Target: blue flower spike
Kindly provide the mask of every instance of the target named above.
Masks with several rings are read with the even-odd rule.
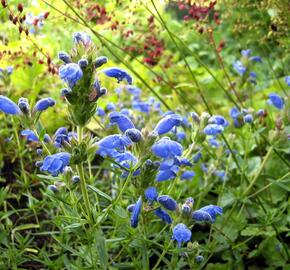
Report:
[[[0,111],[4,112],[4,113],[13,115],[20,114],[21,112],[20,108],[10,99],[8,97],[1,95],[0,96]]]
[[[140,196],[135,205],[132,212],[131,219],[131,227],[136,228],[138,225],[139,216],[141,212],[142,206],[142,197]]]
[[[178,223],[173,229],[173,234],[172,239],[177,241],[179,249],[181,247],[183,243],[186,243],[190,241],[191,239],[192,234],[191,232],[185,224],[181,223]]]

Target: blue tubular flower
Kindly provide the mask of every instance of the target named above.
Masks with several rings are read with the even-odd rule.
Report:
[[[151,106],[148,102],[144,102],[139,100],[134,100],[132,103],[132,108],[137,110],[141,112],[143,112],[148,114],[150,111],[150,106]]]
[[[55,100],[49,97],[50,98],[44,98],[38,101],[35,105],[33,109],[33,113],[34,112],[38,111],[41,112],[45,110],[50,107],[53,107],[55,104],[56,103]]]
[[[173,179],[176,177],[176,171],[174,170],[169,169],[167,170],[160,170],[156,176],[156,181],[159,182],[160,182]],[[177,169],[179,168],[176,165]]]
[[[141,196],[140,196],[134,207],[133,212],[132,210],[131,221],[131,227],[136,228],[138,224],[138,221],[142,206],[142,200]]]
[[[172,219],[168,213],[164,210],[160,208],[157,208],[154,212],[155,216],[156,215],[162,220],[168,224],[171,224],[172,223]]]
[[[252,114],[246,114],[244,117],[244,122],[248,123],[252,123],[253,122],[253,118]]]
[[[218,115],[214,115],[210,117],[208,121],[211,124],[215,124],[220,125],[224,127],[227,127],[229,123],[228,122],[223,116]]]
[[[68,133],[68,132],[67,128],[63,127],[61,127],[55,132],[54,136],[55,146],[57,147],[61,147],[65,142],[69,142]]]
[[[196,174],[192,171],[187,171],[183,172],[183,174],[181,175],[181,179],[184,180],[191,180],[195,175]]]
[[[163,158],[167,158],[177,156],[181,156],[183,151],[183,147],[178,142],[174,141],[167,137],[163,137],[152,146],[151,151],[157,156]]]
[[[280,110],[283,109],[284,105],[284,100],[280,96],[275,93],[271,93],[268,95],[269,99],[268,102],[269,104],[274,106],[278,109]]]
[[[69,165],[71,155],[69,153],[65,152],[61,152],[59,153],[47,156],[43,161],[43,165],[40,168],[41,171],[45,171],[49,172],[52,176],[56,176],[64,171],[64,168]]]
[[[30,129],[26,129],[22,131],[21,130],[21,135],[25,137],[26,137],[27,142],[38,142],[39,140],[35,133],[31,130]]]
[[[71,62],[71,59],[69,55],[65,52],[59,52],[58,54],[58,58],[63,61],[63,62],[67,64]]]
[[[241,61],[238,60],[233,63],[233,68],[237,71],[240,76],[243,76],[246,72],[247,68],[243,65]]]
[[[94,63],[95,67],[96,68],[100,67],[108,62],[108,58],[104,56],[101,56],[97,58]]]
[[[147,200],[152,201],[156,201],[158,197],[158,193],[156,188],[154,187],[150,187],[146,189],[144,193],[145,193],[145,196]]]
[[[222,126],[215,124],[210,124],[206,126],[203,131],[206,135],[212,135],[214,136],[223,132],[223,130],[224,130]]]
[[[117,112],[113,112],[109,114],[110,122],[118,125],[119,129],[123,132],[124,132],[128,129],[134,129],[135,127],[133,123],[132,122],[129,117],[121,113]]]
[[[0,111],[5,112],[3,113],[15,115],[16,114],[20,114],[21,112],[20,108],[10,99],[8,97],[1,95],[0,96]]]
[[[235,107],[231,109],[230,112],[230,116],[233,120],[234,119],[238,118],[241,113],[240,112],[236,107]]]
[[[92,41],[90,36],[87,33],[83,32],[77,32],[73,34],[73,42],[80,45],[81,44],[86,47],[86,46],[90,45]]]
[[[172,239],[177,241],[178,242],[178,246],[181,247],[182,243],[186,243],[190,241],[192,233],[191,232],[185,224],[181,223],[178,223],[173,229],[173,234]]]
[[[21,97],[18,101],[18,106],[22,112],[26,114],[28,113],[30,109],[28,101],[28,99]]]
[[[286,76],[285,79],[285,83],[288,85],[286,86],[290,86],[290,76]]]
[[[192,218],[197,221],[207,221],[211,223],[214,223],[216,219],[216,216],[217,214],[222,215],[222,208],[218,206],[213,205],[209,205],[204,207],[203,207],[198,210],[194,211],[192,214]]]
[[[182,121],[182,117],[176,114],[170,114],[161,119],[157,124],[153,132],[155,132],[159,135],[165,134],[166,133],[170,131],[173,127],[178,126],[180,125]]]
[[[115,67],[110,67],[112,68],[108,68],[100,71],[107,75],[105,76],[116,78],[118,82],[118,83],[125,79],[128,83],[128,84],[132,84],[132,78],[125,70]]]
[[[77,81],[78,81],[82,78],[83,74],[83,73],[79,65],[74,63],[70,63],[60,67],[59,71],[59,75],[62,80],[68,84],[70,88],[72,88],[76,85]]]
[[[130,145],[131,143],[130,139],[123,135],[117,134],[113,134],[115,135],[110,135],[105,137],[98,142],[98,144],[100,147],[111,148],[119,148],[121,149],[125,147],[126,146]]]
[[[138,129],[132,128],[131,129],[127,129],[125,132],[125,135],[131,139],[131,141],[136,143],[140,141],[142,139],[142,135],[140,131]]]
[[[163,207],[171,211],[173,211],[177,209],[177,203],[174,199],[167,195],[161,195],[163,196],[159,196],[157,200]]]

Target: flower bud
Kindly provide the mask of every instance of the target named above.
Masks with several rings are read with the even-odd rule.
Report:
[[[140,131],[134,128],[129,128],[131,129],[127,129],[125,132],[125,135],[131,139],[131,141],[135,142],[135,143],[139,142],[142,138],[142,135]]]
[[[71,57],[65,52],[59,52],[58,54],[58,58],[63,61],[63,62],[67,64],[67,63],[71,63]]]
[[[80,59],[78,62],[78,64],[82,69],[87,67],[88,65],[88,60],[86,59]]]
[[[100,67],[104,64],[108,62],[108,58],[104,56],[101,56],[97,58],[94,63],[95,67],[96,68]]]
[[[28,99],[21,97],[18,102],[18,106],[20,109],[24,114],[28,114],[29,112],[29,108],[30,110],[29,106]]]
[[[71,178],[73,179],[71,179],[73,184],[76,184],[80,182],[80,177],[77,175],[76,175]]]
[[[58,193],[59,191],[59,190],[56,185],[50,185],[48,186],[48,190],[49,190],[54,193]]]

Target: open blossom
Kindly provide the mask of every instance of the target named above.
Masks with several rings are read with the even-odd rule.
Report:
[[[204,129],[205,130],[203,130],[206,135],[212,135],[214,136],[223,132],[224,129],[223,126],[216,124],[211,124],[207,125]]]
[[[20,114],[21,112],[20,108],[10,99],[8,97],[1,95],[0,96],[0,111],[5,112],[3,113],[15,115],[16,114]]]
[[[160,135],[164,134],[168,132],[174,127],[179,126],[182,122],[182,117],[176,114],[169,114],[160,120],[157,124],[153,132],[155,132],[159,135]]]
[[[280,110],[283,109],[284,105],[284,100],[280,96],[275,93],[271,93],[268,95],[269,99],[268,102],[269,104],[274,106],[278,109]]]
[[[147,200],[152,201],[157,201],[158,196],[158,192],[156,188],[154,187],[150,187],[146,189],[144,193],[145,193],[145,196]]]
[[[35,105],[33,109],[33,111],[37,111],[41,112],[45,110],[50,107],[53,107],[55,104],[56,103],[55,100],[49,97],[48,98],[44,98],[38,101]]]
[[[134,206],[131,216],[131,227],[136,228],[138,224],[139,217],[142,207],[142,200],[141,195],[138,200]]]
[[[181,247],[182,243],[186,243],[190,241],[192,234],[191,232],[185,224],[181,223],[178,223],[173,229],[173,234],[172,239],[177,241],[179,247]]]
[[[110,121],[111,123],[116,124],[117,124],[120,130],[120,131],[124,132],[128,129],[132,129],[136,127],[134,125],[133,123],[129,117],[121,113],[117,112],[113,112],[109,114]]]
[[[49,172],[52,176],[56,176],[64,171],[64,168],[69,165],[70,159],[70,154],[66,152],[61,152],[59,153],[47,156],[43,161],[43,163],[41,167],[40,168],[41,171],[45,171]]]
[[[66,64],[60,67],[59,71],[59,75],[62,80],[68,84],[70,88],[73,88],[80,79],[82,78],[83,74],[83,73],[79,65],[74,63],[68,63],[70,64]]]
[[[151,149],[153,153],[157,156],[162,158],[166,158],[178,156],[181,156],[183,151],[183,147],[179,143],[174,141],[167,137],[163,137],[153,145]]]
[[[128,84],[132,84],[132,77],[124,70],[116,67],[112,67],[110,68],[104,69],[99,72],[103,72],[106,76],[116,78],[118,82],[118,83],[124,80],[126,80]]]
[[[216,215],[222,215],[222,208],[218,206],[214,205],[210,205],[203,207],[198,210],[194,211],[192,214],[192,218],[197,221],[207,221],[211,223],[214,223],[216,219]]]

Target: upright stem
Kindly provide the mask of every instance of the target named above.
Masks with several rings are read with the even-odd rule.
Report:
[[[89,219],[93,216],[91,216],[91,211],[89,198],[87,189],[86,182],[84,174],[83,166],[83,162],[80,162],[82,163],[76,165],[76,168],[78,172],[80,178],[81,190],[85,206],[85,212]],[[83,137],[83,127],[77,126],[78,143],[81,144]]]

